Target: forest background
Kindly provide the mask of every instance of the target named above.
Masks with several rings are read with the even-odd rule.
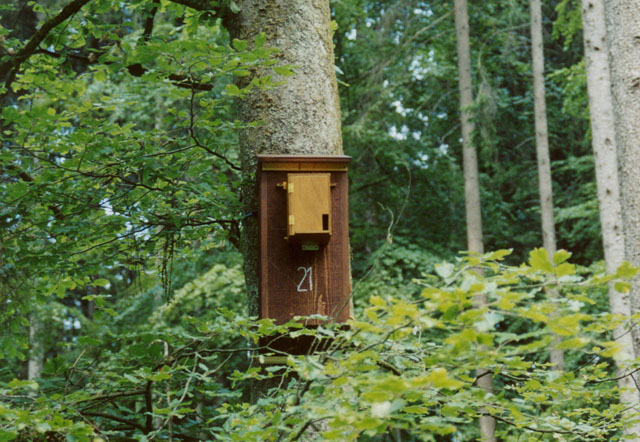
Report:
[[[298,74],[296,65],[284,64],[264,33],[245,41],[228,36],[242,2],[85,0],[28,2],[14,0],[2,4],[0,34],[2,121],[0,155],[0,321],[0,440],[279,440],[320,439],[478,441],[478,416],[497,420],[496,438],[506,441],[619,440],[634,426],[636,404],[620,402],[619,344],[612,331],[621,327],[629,332],[628,318],[610,313],[598,208],[579,1],[549,1],[543,5],[546,103],[558,253],[548,256],[542,245],[535,139],[529,3],[521,0],[469,4],[474,101],[471,108],[478,159],[484,247],[488,254],[460,253],[467,249],[455,22],[452,2],[343,0],[331,2],[331,22],[341,111],[344,152],[350,156],[350,233],[355,317],[347,330],[331,324],[310,331],[294,321],[281,327],[250,315],[242,272],[241,230],[254,214],[244,208],[240,190],[255,178],[241,165],[241,133],[263,122],[241,120],[236,106],[256,90],[275,90]],[[286,332],[332,338],[332,344],[311,356],[285,358],[280,365],[264,365],[256,350],[260,338]],[[617,290],[626,292],[636,271],[626,264],[617,271]],[[550,347],[564,351],[564,371],[550,365]],[[493,375],[493,392],[479,387],[479,366]],[[629,377],[638,369],[628,360],[623,377]],[[488,304],[473,302],[480,292],[488,297]]]

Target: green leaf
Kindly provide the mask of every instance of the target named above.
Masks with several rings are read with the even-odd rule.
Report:
[[[262,32],[254,38],[254,44],[256,49],[262,48],[264,45],[266,41],[266,34],[263,32]]]
[[[553,273],[553,265],[549,259],[546,249],[542,248],[537,248],[530,252],[529,257],[529,262],[531,267],[535,270],[541,271],[547,273]]]
[[[169,372],[161,371],[157,373],[148,377],[148,380],[155,382],[157,382],[167,380],[171,378],[171,374]]]
[[[627,261],[623,261],[623,262],[618,268],[616,272],[616,277],[626,279],[630,279],[637,275],[640,270],[636,267],[635,267]]]
[[[430,383],[433,388],[449,389],[453,390],[458,389],[464,385],[464,382],[455,379],[450,377],[446,369],[442,367],[437,367],[432,370],[428,375],[421,378],[417,378],[418,382],[422,382],[426,381],[429,385]]]
[[[118,315],[118,314],[114,309],[110,308],[103,308],[103,309],[105,312],[113,317],[119,316]]]
[[[446,417],[453,418],[451,417],[455,417],[458,415],[459,411],[457,408],[449,406],[445,406],[441,408],[441,414]]]
[[[103,82],[106,81],[107,77],[105,70],[99,70],[95,72],[94,76],[95,80],[99,82]]]
[[[549,326],[553,332],[561,336],[573,336],[579,333],[580,329],[580,321],[590,319],[590,316],[585,314],[579,313],[575,313],[554,318],[549,322]]]
[[[614,283],[614,288],[617,292],[622,293],[627,293],[629,292],[631,288],[631,284],[629,282],[623,281],[618,281]]]
[[[563,249],[556,251],[553,256],[553,261],[555,265],[558,265],[566,261],[571,257],[571,253]]]
[[[617,359],[621,356],[621,352],[623,348],[622,344],[618,342],[614,341],[609,341],[611,342],[606,342],[601,344],[607,349],[603,351],[599,354],[603,357],[609,357]]]
[[[90,336],[81,336],[78,338],[78,342],[80,345],[87,346],[99,346],[102,342],[100,340]]]
[[[12,431],[0,430],[0,442],[5,442],[10,441],[16,439],[18,435],[17,433]]]
[[[561,350],[573,350],[578,349],[583,347],[589,343],[589,339],[582,337],[577,337],[569,339],[563,341],[557,345],[556,344],[556,349]]]
[[[556,271],[556,275],[559,277],[571,275],[575,275],[575,265],[568,263],[565,262],[557,266]]]
[[[14,379],[7,384],[7,386],[11,389],[19,389],[28,388],[32,390],[36,390],[38,389],[38,385],[35,381],[25,380],[19,380],[14,378]]]
[[[445,279],[452,275],[454,270],[454,265],[450,263],[442,263],[440,264],[436,264],[435,266],[435,270],[438,275],[443,279]]]
[[[278,74],[282,76],[292,76],[295,74],[290,66],[274,66],[274,71]]]
[[[489,253],[485,255],[485,259],[492,261],[499,261],[503,260],[506,256],[510,255],[513,251],[513,249],[501,249],[496,251]]]
[[[234,37],[232,44],[234,48],[238,51],[243,51],[246,49],[247,45],[247,41],[245,40],[235,39]]]
[[[229,6],[230,10],[235,14],[238,14],[241,10],[241,9],[235,1],[231,0]]]
[[[415,405],[411,405],[404,408],[402,411],[406,413],[423,415],[427,415],[431,410],[427,407]]]
[[[102,278],[101,278],[93,281],[93,284],[97,286],[106,286],[108,283],[109,285],[109,280]]]
[[[225,90],[228,96],[237,96],[241,95],[241,92],[239,88],[234,84],[230,83],[225,86]]]

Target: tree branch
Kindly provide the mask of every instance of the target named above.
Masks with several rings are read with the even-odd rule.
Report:
[[[492,417],[496,420],[515,427],[527,429],[527,430],[539,433],[554,434],[564,434],[579,435],[584,433],[575,432],[568,430],[551,430],[535,428],[530,426],[522,425],[517,424],[504,418],[488,413],[483,413],[483,415]]]
[[[99,396],[87,399],[81,400],[75,403],[78,404],[85,402],[102,402],[102,403],[111,401],[118,398],[135,396],[140,395],[144,393],[144,391],[140,390],[138,391],[118,393],[110,395]],[[84,405],[84,409],[93,408],[97,404],[90,404],[85,406]]]
[[[132,420],[123,418],[109,414],[105,413],[93,412],[86,412],[80,411],[79,413],[85,416],[99,417],[112,420],[118,422],[128,425],[137,429],[144,432],[145,428],[138,423]]]
[[[66,20],[75,14],[84,6],[92,0],[74,0],[63,8],[60,13],[48,21],[44,23],[42,27],[35,33],[24,47],[12,58],[0,64],[0,79],[4,79],[9,73],[9,77],[5,80],[5,86],[8,90],[20,65],[30,57],[38,48],[40,44],[46,37],[52,29]]]
[[[155,0],[153,3],[153,7],[146,18],[143,32],[142,36],[145,41],[149,41],[153,30],[154,20],[158,10],[159,4],[159,0]]]
[[[144,433],[147,434],[153,431],[153,418],[152,414],[153,410],[152,399],[152,381],[148,381],[145,390],[145,401],[146,413],[145,426]]]

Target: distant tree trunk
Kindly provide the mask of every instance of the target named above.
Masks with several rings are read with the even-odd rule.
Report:
[[[624,259],[624,241],[617,166],[617,157],[613,105],[611,94],[611,87],[603,0],[582,0],[582,16],[588,93],[589,99],[591,127],[603,244],[607,273],[614,273]],[[631,375],[625,376],[630,369],[628,364],[635,359],[632,336],[629,332],[630,325],[626,324],[614,330],[614,338],[621,346],[616,364],[617,368],[618,385],[621,390],[620,401],[627,406],[640,403],[640,396]],[[631,312],[628,294],[616,292],[612,282],[609,287],[609,301],[611,313],[630,318]],[[640,436],[640,430],[637,426],[624,428],[625,436],[635,433]],[[634,442],[640,439],[627,439]]]
[[[266,33],[267,45],[280,48],[278,56],[280,63],[295,66],[295,76],[282,78],[270,72],[276,81],[285,81],[284,85],[268,90],[256,90],[237,103],[238,118],[246,123],[262,119],[263,124],[242,134],[240,142],[241,168],[248,177],[256,171],[256,154],[313,154],[336,155],[342,154],[341,120],[337,84],[334,68],[334,59],[329,0],[235,0],[242,10],[230,19],[228,27],[231,37],[249,41],[262,32]],[[241,236],[241,250],[244,260],[244,270],[248,297],[249,313],[255,316],[258,312],[258,234],[257,217],[250,217],[245,220]],[[251,182],[243,190],[243,209],[248,213],[257,211],[258,204],[255,184]],[[252,76],[241,78],[239,85],[243,86],[252,80]]]
[[[640,191],[640,110],[640,19],[640,0],[608,0],[605,4],[605,13],[614,111],[615,141],[617,148],[619,178],[625,250],[625,259],[640,267]],[[633,314],[640,312],[640,277],[636,277],[632,284],[631,295],[631,309]],[[634,339],[635,355],[640,354],[639,341]]]
[[[463,144],[463,164],[465,184],[465,204],[468,250],[472,252],[483,253],[482,224],[477,155],[472,139],[474,128],[471,119],[471,106],[473,102],[471,72],[468,16],[466,0],[455,0],[455,17],[458,63],[461,121]],[[495,442],[495,419],[481,409],[480,424],[480,431],[483,442]],[[478,386],[488,392],[493,392],[493,386],[492,377],[486,369],[479,368],[476,373]],[[487,305],[486,295],[482,294],[475,299],[476,305]]]
[[[548,135],[546,112],[546,104],[544,80],[544,63],[541,0],[530,0],[531,30],[533,75],[534,96],[536,148],[540,199],[543,245],[547,252],[551,261],[556,250],[555,228],[553,214],[553,202]],[[563,351],[555,349],[558,339],[554,339],[550,353],[551,366],[554,370],[564,370],[564,358]],[[549,292],[552,297],[557,296],[555,292]]]
[[[33,380],[40,377],[43,367],[43,355],[40,331],[40,324],[38,316],[33,311],[30,318],[29,337],[29,354],[27,366],[27,376],[28,380]]]
[[[477,153],[473,140],[473,134],[474,128],[471,107],[473,103],[469,35],[468,17],[466,0],[455,0],[455,14],[458,60],[459,89],[460,97],[461,127],[463,143],[463,161],[465,188],[465,207],[468,250],[483,254],[483,235],[479,186]]]

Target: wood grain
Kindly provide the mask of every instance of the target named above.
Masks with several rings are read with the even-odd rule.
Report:
[[[260,228],[260,318],[272,318],[276,323],[281,324],[299,315],[305,316],[319,314],[327,316],[340,323],[347,321],[351,314],[351,289],[348,226],[348,180],[346,167],[351,158],[342,156],[336,157],[300,156],[259,156],[258,181],[260,200],[259,218]],[[284,238],[288,236],[287,192],[277,185],[287,181],[289,172],[305,170],[310,174],[328,174],[332,186],[329,192],[330,202],[330,236],[327,244],[321,244],[316,251],[302,250],[299,244]],[[319,320],[307,320],[306,325],[319,325]]]

